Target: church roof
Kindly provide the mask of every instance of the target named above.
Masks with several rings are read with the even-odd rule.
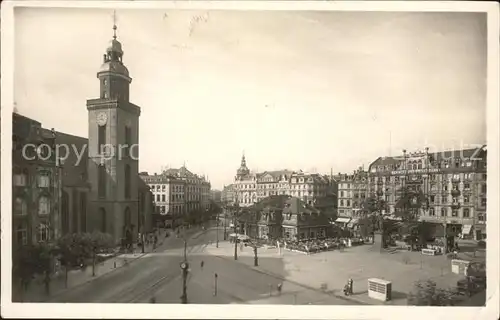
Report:
[[[56,131],[55,134],[55,143],[59,146],[67,146],[67,149],[59,147],[60,156],[66,158],[62,164],[62,182],[63,186],[88,186],[87,177],[88,143],[88,139],[81,137]],[[51,130],[47,129],[42,129],[45,134],[51,134]]]

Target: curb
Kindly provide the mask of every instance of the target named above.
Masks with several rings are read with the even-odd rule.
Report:
[[[249,266],[245,264],[240,262],[237,260],[239,264],[243,265],[247,268],[266,275],[285,281],[307,289],[327,295],[329,295],[342,300],[347,301],[354,302],[360,305],[372,305],[366,302],[356,299],[350,298],[332,293],[327,292],[305,284],[289,279],[283,278],[283,276],[275,274],[266,270],[258,269],[257,267]],[[226,257],[218,255],[213,255],[216,257],[227,260],[232,260]]]

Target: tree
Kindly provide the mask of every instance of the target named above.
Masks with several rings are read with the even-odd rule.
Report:
[[[21,301],[22,299],[22,294],[27,291],[29,285],[33,279],[35,275],[35,267],[34,246],[30,245],[24,245],[17,248],[13,252],[13,279],[18,280],[21,287]],[[13,285],[14,287],[14,280]]]
[[[79,248],[76,240],[76,234],[68,234],[58,239],[56,253],[61,264],[65,269],[65,286],[67,289],[68,281],[68,275],[69,269],[78,263],[79,257]]]
[[[361,215],[360,222],[361,230],[367,234],[372,234],[372,244],[374,241],[374,235],[375,231],[381,231],[384,240],[383,220],[382,216],[382,212],[388,208],[387,204],[384,200],[379,198],[375,195],[372,195],[364,200],[361,204],[360,217]],[[381,245],[384,246],[384,241],[382,241]]]
[[[445,289],[437,288],[436,283],[431,280],[420,280],[415,282],[413,289],[409,293],[407,299],[407,304],[417,306],[452,306],[457,302],[458,298],[456,291],[449,289]]]
[[[45,289],[47,296],[50,292],[50,288],[51,274],[52,268],[51,268],[54,255],[54,248],[52,244],[48,243],[41,242],[33,246],[33,250],[31,252],[33,261],[34,271],[35,275],[42,275],[44,278]]]
[[[82,233],[68,234],[60,238],[57,242],[57,254],[61,263],[65,268],[65,284],[67,287],[68,277],[68,273],[71,268],[78,266],[86,267],[88,260],[92,259],[92,273],[95,277],[95,270],[97,254],[112,248],[115,244],[112,236],[106,233],[95,232],[93,233]]]
[[[396,210],[395,215],[401,219],[403,228],[404,228],[414,241],[411,241],[411,246],[415,245],[415,241],[419,241],[422,245],[425,241],[429,230],[428,224],[419,222],[419,210],[422,208],[428,208],[428,203],[426,197],[420,189],[415,189],[408,185],[402,187],[400,191],[400,197],[395,205]]]
[[[92,276],[95,276],[96,258],[98,253],[107,252],[115,246],[114,239],[110,234],[99,232],[95,232],[90,235],[90,239],[92,259]]]

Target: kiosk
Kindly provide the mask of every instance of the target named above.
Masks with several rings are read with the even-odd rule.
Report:
[[[382,301],[391,301],[392,284],[390,281],[382,280],[384,279],[370,278],[372,279],[368,279],[368,296],[371,298]]]

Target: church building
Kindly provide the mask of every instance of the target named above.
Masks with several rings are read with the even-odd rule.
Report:
[[[113,37],[103,57],[103,62],[97,74],[100,86],[98,98],[87,100],[88,120],[88,138],[76,136],[54,130],[45,129],[40,122],[13,112],[13,141],[15,148],[13,152],[13,202],[15,206],[13,224],[13,242],[15,246],[39,242],[52,242],[64,234],[100,231],[112,235],[118,245],[123,239],[134,243],[139,232],[146,233],[152,230],[153,196],[148,185],[139,178],[138,157],[138,145],[140,108],[129,101],[130,84],[132,79],[123,61],[123,52],[121,43],[117,40],[115,24]],[[43,144],[48,144],[53,152],[57,146],[67,146],[66,153],[62,152],[57,159],[42,158]],[[20,155],[28,144],[33,145],[32,156],[28,159]]]

